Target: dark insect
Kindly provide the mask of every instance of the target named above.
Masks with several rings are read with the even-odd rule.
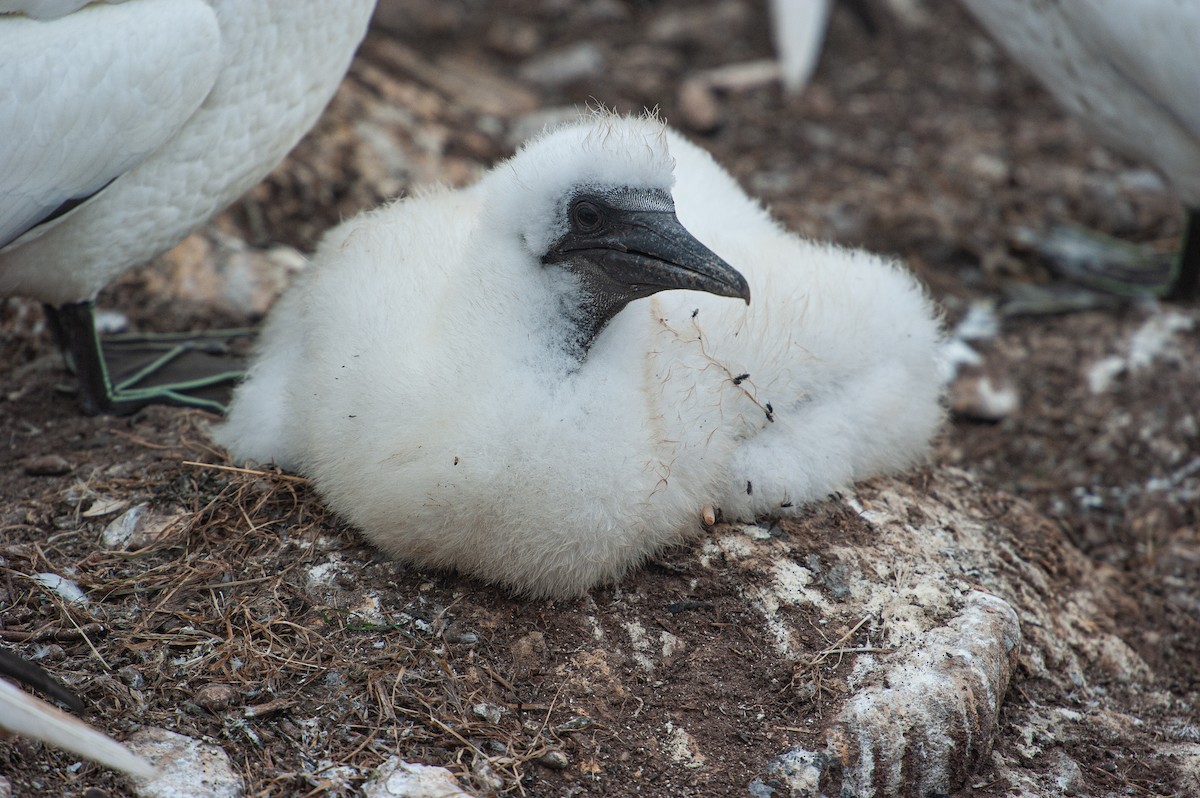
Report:
[[[746,484],[746,491],[747,495],[752,495],[753,491],[752,482],[748,480]]]
[[[740,385],[742,382],[750,377],[750,373],[743,373],[734,377],[733,380],[734,385]]]

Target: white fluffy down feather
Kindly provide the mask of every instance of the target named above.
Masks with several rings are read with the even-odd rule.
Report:
[[[597,115],[536,138],[470,189],[430,191],[350,220],[329,234],[307,271],[271,312],[248,380],[237,391],[228,421],[214,433],[237,459],[276,463],[307,474],[332,507],[394,556],[425,566],[452,567],[533,595],[575,595],[620,576],[664,547],[700,532],[703,507],[718,508],[726,519],[787,514],[860,478],[905,468],[921,458],[941,418],[935,358],[941,331],[931,302],[907,270],[870,254],[807,241],[783,230],[707,153],[653,120]],[[563,200],[579,185],[670,189],[684,227],[743,274],[751,286],[752,303],[691,291],[669,291],[629,304],[602,330],[581,362],[563,348],[562,281],[540,259],[562,231]]]

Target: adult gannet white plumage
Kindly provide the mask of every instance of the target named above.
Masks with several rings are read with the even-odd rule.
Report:
[[[170,248],[264,177],[311,126],[331,98],[365,32],[375,0],[328,3],[317,0],[129,0],[115,4],[60,0],[0,0],[0,197],[0,296],[21,295],[41,300],[53,309],[79,376],[84,409],[93,412],[135,410],[148,397],[112,389],[93,329],[91,304],[99,290],[121,272]]]
[[[1158,273],[1158,284],[1143,285],[1178,298],[1194,297],[1200,287],[1200,79],[1200,47],[1196,47],[1200,21],[1200,5],[1190,0],[1089,0],[1085,2],[1059,2],[1055,0],[963,0],[964,4],[1011,56],[1037,77],[1053,96],[1100,141],[1120,152],[1154,165],[1172,186],[1188,210],[1188,225],[1179,257],[1170,276]],[[1110,284],[1138,280],[1137,275],[1111,275]]]
[[[832,0],[770,0],[770,9],[773,39],[780,63],[780,69],[784,86],[790,90],[797,91],[805,87],[816,68],[824,42]]]
[[[941,416],[935,357],[940,328],[925,293],[905,270],[872,255],[804,241],[780,228],[706,153],[653,120],[598,115],[541,136],[464,191],[432,190],[346,222],[326,238],[308,270],[270,312],[252,368],[215,436],[238,460],[271,461],[309,475],[330,505],[389,553],[422,565],[456,568],[534,595],[574,595],[620,575],[658,550],[699,531],[707,507],[730,519],[788,513],[860,478],[908,466],[921,456]]]
[[[116,741],[73,716],[20,689],[5,679],[0,678],[0,738],[6,733],[22,735],[71,752],[136,777],[149,778],[156,771],[147,761]],[[0,649],[0,673],[20,678],[81,712],[82,705],[77,698],[34,665],[5,650]]]

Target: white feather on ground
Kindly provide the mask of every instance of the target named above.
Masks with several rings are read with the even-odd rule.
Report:
[[[236,393],[228,422],[214,434],[239,460],[273,461],[310,476],[330,505],[389,553],[424,566],[451,567],[534,594],[573,595],[620,576],[665,546],[699,533],[704,507],[718,508],[727,519],[789,513],[858,479],[906,467],[920,459],[941,418],[936,356],[940,333],[933,307],[918,283],[901,267],[872,255],[807,241],[783,231],[705,152],[653,121],[602,115],[543,135],[467,190],[431,190],[348,221],[326,237],[309,270],[271,312],[248,380]],[[751,286],[752,303],[691,291],[668,291],[627,306],[603,329],[581,363],[562,346],[570,331],[560,309],[573,286],[539,260],[563,233],[563,199],[581,185],[666,189],[673,185],[678,218],[692,234],[743,273]]]
[[[25,736],[65,750],[136,777],[150,778],[156,770],[144,759],[131,752],[124,746],[78,719],[24,691],[4,679],[0,679],[0,730]]]

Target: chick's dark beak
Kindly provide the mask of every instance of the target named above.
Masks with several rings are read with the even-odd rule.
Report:
[[[613,232],[597,241],[605,248],[594,253],[597,262],[609,277],[625,284],[638,295],[671,289],[698,290],[721,296],[740,298],[750,303],[750,291],[747,281],[740,273],[698,240],[680,223],[675,214],[668,211],[625,211],[615,220]]]
[[[747,281],[740,273],[694,237],[670,210],[635,210],[608,208],[604,228],[593,234],[569,232],[546,257],[548,262],[569,262],[578,270],[581,261],[588,261],[591,280],[610,284],[600,288],[608,293],[623,294],[627,301],[671,289],[697,290],[720,296],[740,298],[749,303],[750,291]]]

